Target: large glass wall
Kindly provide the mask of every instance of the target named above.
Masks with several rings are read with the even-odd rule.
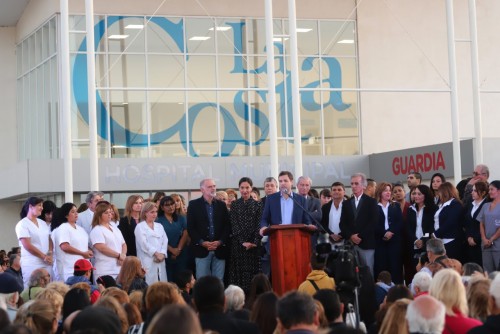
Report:
[[[191,17],[99,16],[95,17],[95,36],[98,132],[100,157],[146,157],[249,156],[269,155],[269,114],[267,100],[267,66],[264,18],[211,18]],[[349,90],[358,86],[356,39],[355,21],[321,20],[299,20],[297,24],[301,107],[302,144],[304,155],[350,155],[359,153],[358,94]],[[73,157],[78,158],[88,157],[89,134],[88,129],[85,16],[70,16],[70,27]],[[287,19],[274,19],[274,35],[279,155],[293,155],[293,135],[291,91],[290,50]],[[31,152],[21,156],[28,158],[33,156]]]
[[[59,157],[58,106],[59,89],[58,84],[57,39],[57,19],[53,17],[25,39],[17,47],[17,108],[19,160],[45,158],[55,159]]]

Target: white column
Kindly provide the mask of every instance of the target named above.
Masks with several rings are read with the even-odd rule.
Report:
[[[297,177],[303,175],[302,158],[300,112],[300,101],[298,69],[297,41],[296,20],[296,15],[295,0],[288,0],[289,22],[290,50],[291,78],[292,100],[293,120],[294,142],[294,148],[295,170],[294,172]]]
[[[453,151],[454,171],[454,179],[458,182],[462,179],[461,166],[461,156],[459,134],[459,124],[458,101],[457,75],[456,70],[456,59],[455,42],[454,23],[453,4],[453,0],[446,0],[446,8],[448,32],[448,47],[449,67],[450,87],[451,91],[450,95],[451,101],[451,110],[452,132]]]
[[[268,93],[267,100],[268,104],[269,122],[270,157],[271,174],[277,181],[279,172],[278,157],[277,126],[277,118],[275,82],[275,74],[273,30],[273,17],[272,0],[265,0],[265,13],[266,35],[267,74],[268,82]]]
[[[61,19],[60,30],[60,104],[62,147],[62,157],[64,161],[64,174],[65,202],[73,202],[73,189],[72,156],[71,119],[70,88],[71,87],[70,80],[69,42],[69,17],[68,0],[60,0]]]
[[[469,20],[471,44],[471,59],[472,81],[473,103],[475,134],[475,164],[483,163],[483,152],[482,129],[481,104],[480,92],[478,52],[477,29],[476,0],[469,0]]]
[[[93,0],[85,0],[86,20],[87,62],[88,99],[89,132],[89,149],[90,191],[99,191],[98,155],[97,132],[96,100],[95,66],[94,28]]]

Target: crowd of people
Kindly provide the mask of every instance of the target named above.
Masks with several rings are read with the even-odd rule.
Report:
[[[329,189],[316,192],[309,177],[301,175],[295,183],[293,173],[281,171],[278,178],[265,178],[263,198],[249,177],[240,178],[237,190],[217,191],[215,180],[208,178],[200,182],[201,196],[187,203],[181,195],[159,192],[147,199],[135,194],[127,199],[122,218],[115,205],[103,199],[103,192],[89,192],[83,207],[68,202],[58,208],[54,203],[35,197],[27,198],[15,229],[20,246],[0,255],[3,260],[0,288],[0,330],[6,333],[200,333],[204,332],[229,333],[416,333],[493,333],[500,329],[500,277],[495,276],[500,264],[500,206],[500,180],[488,182],[489,170],[486,165],[477,165],[472,176],[455,186],[438,173],[433,175],[428,186],[422,183],[422,176],[414,171],[407,176],[408,194],[402,183],[377,182],[361,173],[352,174],[350,182],[352,196],[347,197],[344,183],[335,181]],[[266,231],[270,225],[299,224],[316,225],[317,231],[311,238],[313,245],[326,242],[334,249],[347,244],[360,267],[360,290],[347,289],[342,275],[336,276],[328,265],[328,254],[316,254],[313,246],[310,264],[311,272],[302,284],[283,296],[278,296],[272,291],[271,253]]]

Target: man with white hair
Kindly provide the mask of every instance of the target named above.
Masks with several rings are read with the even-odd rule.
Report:
[[[429,295],[425,295],[416,299],[409,304],[407,309],[406,318],[408,325],[409,332],[412,333],[441,334],[444,328],[445,322],[445,307],[442,302]]]
[[[487,333],[485,334],[494,333],[500,333],[500,275],[497,275],[490,285],[490,291],[489,289],[490,298],[489,302],[491,311],[491,315],[486,318],[486,320],[482,326],[475,327],[468,332],[470,334],[478,334]]]
[[[428,291],[432,280],[432,276],[428,273],[424,271],[423,271],[416,273],[412,281],[411,287],[415,298],[428,294]]]

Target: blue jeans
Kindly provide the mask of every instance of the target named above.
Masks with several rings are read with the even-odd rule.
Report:
[[[225,267],[225,260],[216,258],[214,251],[209,251],[208,256],[204,258],[200,258],[196,257],[195,259],[196,267],[196,279],[200,279],[202,277],[211,275],[217,277],[222,281],[224,277]]]

